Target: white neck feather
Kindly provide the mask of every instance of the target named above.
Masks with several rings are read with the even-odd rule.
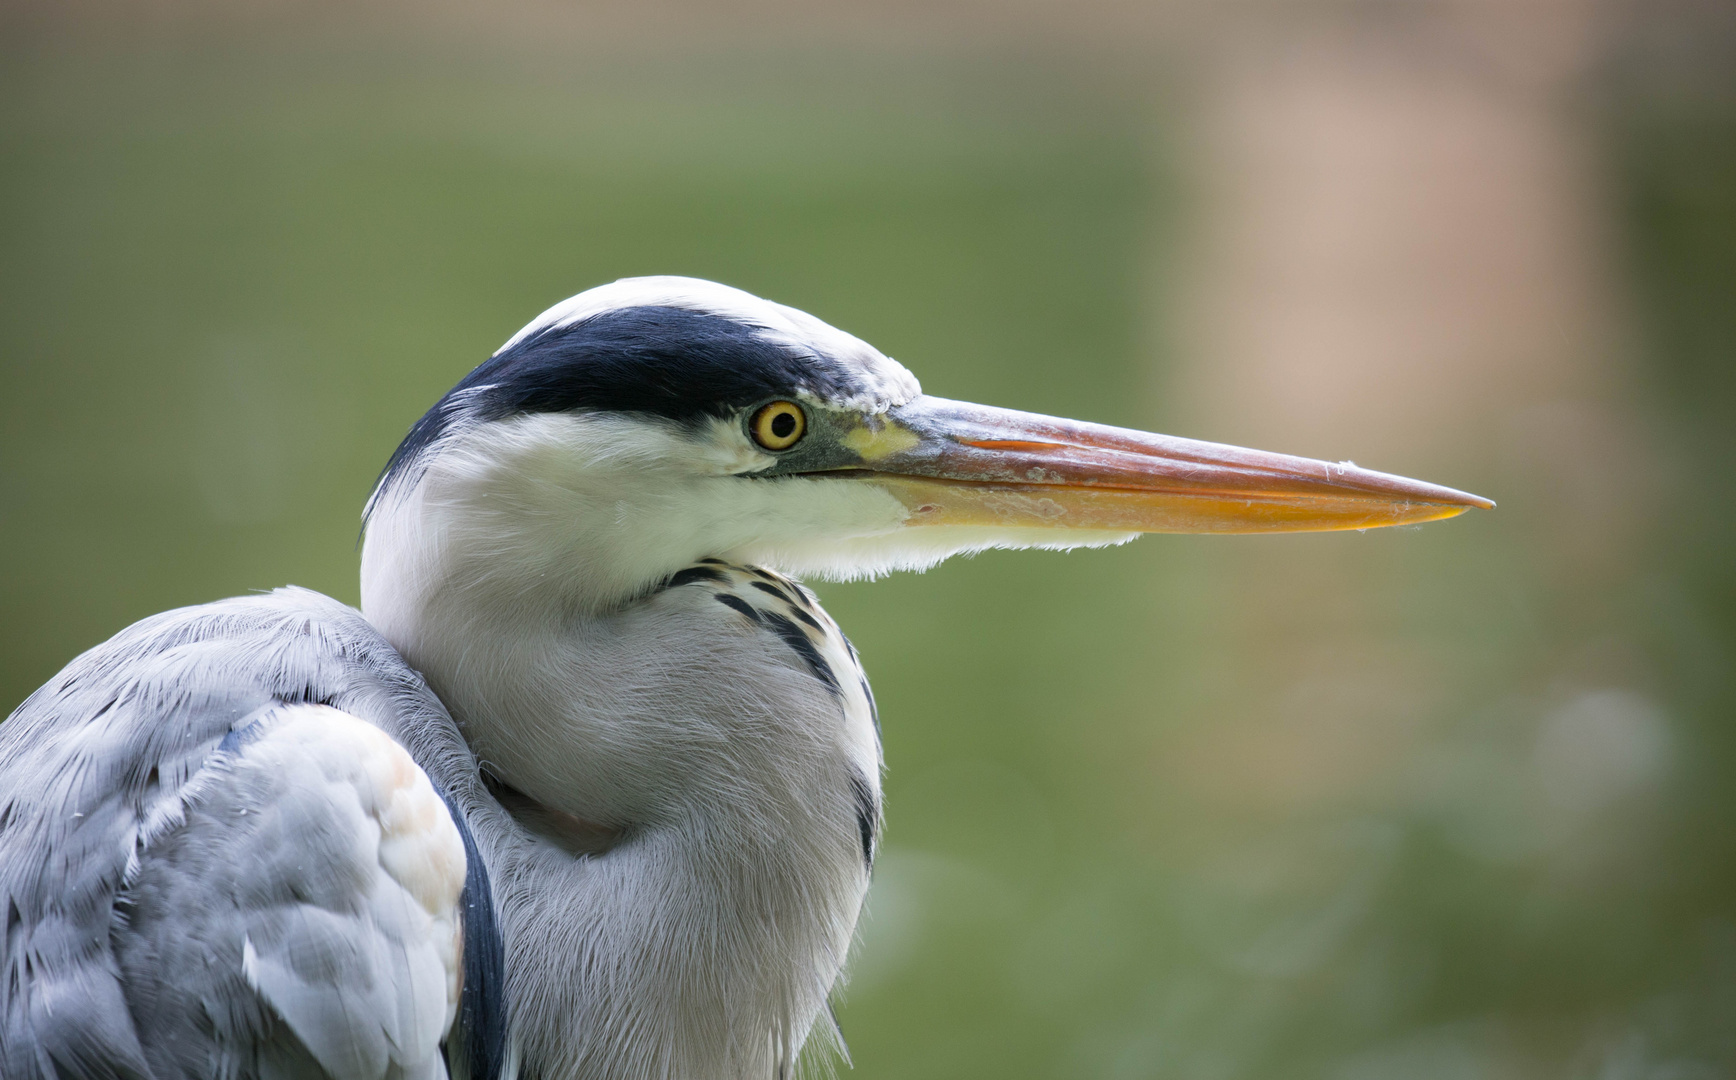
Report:
[[[654,591],[655,584],[697,557],[752,543],[779,508],[765,496],[782,485],[677,470],[664,447],[635,449],[632,428],[600,418],[529,417],[487,427],[486,441],[443,448],[416,482],[382,500],[370,522],[363,558],[363,611],[442,697],[485,767],[544,806],[620,832],[621,842],[603,854],[577,858],[505,820],[477,831],[490,862],[507,941],[515,1039],[539,1078],[770,1077],[791,1064],[842,966],[866,886],[853,785],[857,776],[879,800],[874,733],[762,631],[697,587]],[[860,521],[863,531],[893,527],[892,512],[866,487],[841,483],[819,515]]]

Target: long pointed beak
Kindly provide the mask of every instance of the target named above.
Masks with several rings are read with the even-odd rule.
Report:
[[[1492,500],[1452,489],[1358,467],[922,396],[890,413],[883,424],[846,432],[842,441],[859,458],[854,468],[867,471],[911,511],[910,525],[957,525],[1101,530],[1115,532],[1224,533],[1329,531],[1411,524],[1453,517],[1472,507],[1493,508]]]

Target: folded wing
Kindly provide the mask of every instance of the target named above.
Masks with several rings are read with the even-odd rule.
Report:
[[[477,1023],[464,982],[466,885],[492,916],[481,868],[440,792],[402,744],[362,715],[406,732],[425,754],[451,723],[394,654],[373,652],[378,644],[351,610],[311,594],[279,594],[168,614],[131,629],[78,660],[0,726],[0,1075],[19,1080],[168,1080],[175,1077],[330,1077],[336,1080],[430,1080],[447,1075],[441,1044],[451,1036],[462,1060],[467,1031],[453,1024],[463,998],[467,1024]]]

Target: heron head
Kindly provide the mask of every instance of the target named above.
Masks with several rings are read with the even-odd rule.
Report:
[[[636,594],[697,557],[716,556],[834,579],[924,568],[953,554],[989,548],[1065,548],[1119,543],[1143,532],[1251,532],[1356,529],[1434,520],[1492,504],[1474,495],[1353,467],[923,396],[909,371],[864,342],[804,313],[715,283],[676,277],[626,279],[579,294],[537,317],[419,419],[386,468],[370,502],[363,582],[407,558],[467,567],[447,581],[429,564],[411,574],[430,588],[517,580],[604,606]]]

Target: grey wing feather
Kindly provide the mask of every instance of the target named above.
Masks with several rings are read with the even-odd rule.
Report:
[[[450,1011],[428,999],[443,979],[430,967],[428,910],[439,905],[405,900],[433,888],[406,870],[396,890],[358,879],[355,820],[372,780],[352,778],[313,798],[303,772],[323,761],[320,739],[264,739],[255,747],[235,734],[288,703],[322,703],[389,733],[462,807],[483,800],[474,762],[438,701],[354,610],[303,589],[280,592],[172,612],[143,621],[74,661],[0,726],[0,1074],[11,1080],[209,1076],[382,1076],[399,1072]],[[369,1019],[332,1042],[319,1034],[346,1030],[321,1009]],[[306,867],[349,868],[329,879]],[[388,861],[388,842],[379,835],[378,866]]]

